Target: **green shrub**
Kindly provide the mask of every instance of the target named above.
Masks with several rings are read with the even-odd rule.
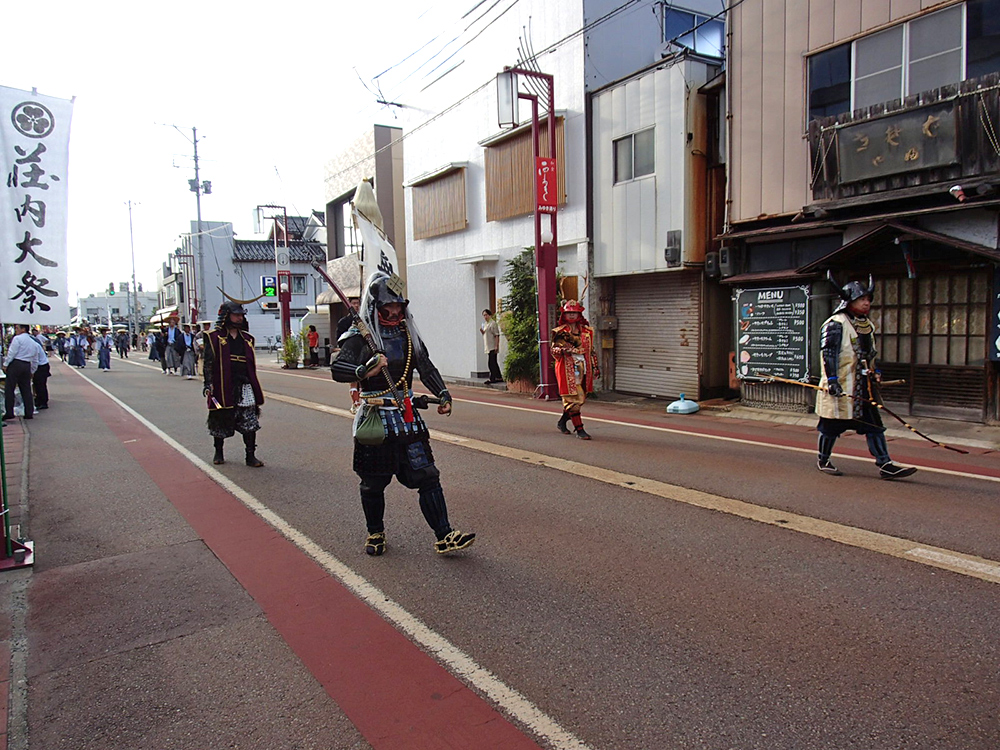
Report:
[[[286,368],[293,369],[297,367],[301,352],[301,348],[298,336],[292,335],[284,340],[282,352],[282,359]]]
[[[504,361],[504,376],[507,381],[526,379],[537,386],[539,380],[538,326],[534,248],[528,248],[507,263],[508,268],[500,280],[508,287],[509,295],[503,298],[504,310],[500,324],[508,343],[507,355]]]

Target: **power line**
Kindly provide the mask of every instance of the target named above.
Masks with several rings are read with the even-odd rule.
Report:
[[[335,173],[324,178],[324,182],[328,183],[341,175],[351,171],[385,151],[394,147],[410,136],[439,119],[475,96],[484,89],[493,84],[495,79],[491,78],[444,109],[371,154],[364,157]],[[578,37],[607,22],[644,0],[625,0],[627,1],[602,16],[574,31],[533,55],[535,62],[542,55],[551,53]],[[701,22],[679,36],[685,36],[708,22],[715,20],[742,4],[746,0],[736,0],[727,8]],[[504,13],[520,0],[514,0],[514,3],[502,12]],[[470,43],[471,39],[458,50],[452,56]],[[397,66],[392,66],[386,72]]]

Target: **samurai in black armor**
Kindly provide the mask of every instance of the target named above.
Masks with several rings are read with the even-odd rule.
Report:
[[[819,433],[817,469],[827,475],[839,476],[843,473],[831,462],[832,450],[838,437],[849,429],[865,436],[869,451],[875,459],[882,479],[892,480],[907,477],[915,473],[917,468],[898,465],[891,460],[879,409],[880,399],[878,392],[881,374],[876,365],[875,328],[868,316],[873,301],[874,283],[870,277],[867,287],[857,281],[852,281],[838,290],[842,301],[821,328],[821,352],[822,378],[816,397],[815,411],[820,420],[817,427]]]
[[[437,553],[445,554],[469,547],[475,541],[475,534],[453,530],[448,519],[447,509],[425,422],[413,408],[412,381],[415,370],[425,387],[439,398],[438,414],[451,415],[452,399],[440,374],[431,361],[408,310],[408,301],[402,297],[399,278],[377,270],[370,278],[363,296],[359,315],[367,331],[357,324],[342,338],[340,351],[331,366],[333,379],[339,382],[360,382],[361,407],[355,415],[353,468],[360,478],[360,493],[367,526],[366,554],[378,556],[386,551],[386,539],[383,520],[385,506],[384,491],[394,476],[405,487],[418,490],[421,512],[437,538],[433,546]],[[376,410],[385,435],[380,444],[370,444],[372,440],[359,441],[359,428],[366,417],[374,418],[370,410]],[[370,334],[371,344],[366,339],[365,332]]]
[[[249,332],[242,301],[229,299],[222,303],[215,329],[204,334],[203,394],[207,400],[208,411],[207,426],[215,447],[214,464],[224,464],[224,440],[238,432],[243,436],[247,466],[258,468],[264,465],[256,456],[256,435],[260,428],[259,416],[264,397],[257,377],[253,337]]]

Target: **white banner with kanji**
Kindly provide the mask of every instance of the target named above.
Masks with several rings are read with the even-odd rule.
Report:
[[[61,325],[69,322],[69,306],[67,260],[68,164],[72,101],[0,86],[0,158],[3,170],[0,203],[0,319],[4,324]]]
[[[390,275],[401,275],[396,252],[383,231],[383,220],[370,183],[362,181],[359,185],[352,203],[352,214],[354,223],[362,238],[363,248],[362,262],[363,266],[363,280],[366,285],[375,271],[382,271]]]

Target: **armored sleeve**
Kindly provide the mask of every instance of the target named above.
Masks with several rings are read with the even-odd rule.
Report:
[[[213,376],[212,374],[215,355],[208,334],[203,334],[203,361],[202,366],[204,385],[205,389],[213,385]]]
[[[331,372],[333,380],[340,382],[353,382],[358,381],[357,368],[366,363],[370,356],[363,337],[359,335],[355,335],[344,340],[338,353],[331,364]]]
[[[419,374],[421,382],[433,393],[444,401],[450,402],[452,400],[445,383],[442,377],[437,369],[430,360],[428,351],[425,345],[421,341],[416,357],[415,368]]]
[[[839,357],[842,344],[843,330],[842,323],[831,318],[824,325],[821,332],[821,353],[825,372],[827,377],[837,377],[839,370]]]

